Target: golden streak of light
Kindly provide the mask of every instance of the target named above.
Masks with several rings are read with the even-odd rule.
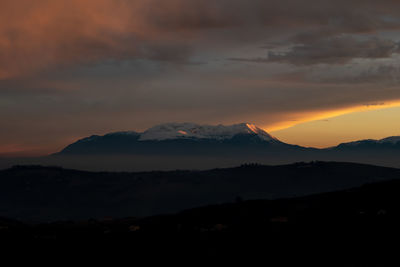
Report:
[[[292,114],[295,119],[280,122],[270,125],[261,127],[268,132],[272,132],[287,129],[300,124],[307,122],[327,119],[337,117],[342,115],[349,114],[356,112],[360,112],[385,109],[396,107],[400,107],[400,100],[393,101],[384,101],[376,103],[371,103],[338,109],[332,110],[327,110],[308,112],[303,112]]]

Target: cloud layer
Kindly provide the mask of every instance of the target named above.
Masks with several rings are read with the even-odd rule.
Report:
[[[359,46],[361,51],[354,56],[370,56],[374,57],[387,55],[393,48],[391,42],[379,40],[358,41],[351,38],[329,38],[340,34],[367,33],[385,30],[391,30],[399,28],[398,13],[400,2],[387,0],[377,1],[354,0],[350,1],[308,0],[304,1],[290,0],[252,0],[248,1],[238,0],[172,0],[168,1],[156,0],[89,0],[85,1],[73,0],[38,0],[33,2],[29,0],[12,1],[4,0],[0,4],[0,74],[3,79],[44,69],[73,64],[82,64],[108,60],[118,60],[130,58],[146,58],[158,60],[184,61],[189,56],[190,48],[194,46],[193,42],[213,42],[209,37],[217,31],[220,39],[230,39],[240,35],[253,40],[262,39],[270,35],[272,39],[280,33],[298,33],[290,38],[296,44],[305,44],[294,47],[292,52],[282,55],[270,52],[271,60],[292,62],[296,64],[307,64],[307,60],[327,62],[348,60]],[[265,36],[249,36],[248,29],[264,29]],[[329,57],[337,48],[338,58]]]
[[[208,123],[231,123],[241,121],[254,122],[267,127],[306,119],[311,114],[371,103],[389,102],[400,99],[398,80],[399,60],[400,2],[396,0],[212,0],[21,0],[17,1],[1,0],[0,5],[0,123],[8,130],[0,132],[0,150],[43,147],[51,151],[80,136],[116,130],[141,130],[156,123],[168,121],[192,121]]]

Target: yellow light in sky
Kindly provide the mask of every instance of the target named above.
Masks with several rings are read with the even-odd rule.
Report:
[[[400,135],[400,102],[394,102],[381,105],[377,105],[363,106],[329,112],[323,112],[310,117],[306,120],[309,122],[299,122],[295,125],[284,128],[284,125],[269,129],[272,135],[285,142],[305,146],[320,147],[327,147],[336,145],[340,143],[363,139],[379,139],[391,136]]]

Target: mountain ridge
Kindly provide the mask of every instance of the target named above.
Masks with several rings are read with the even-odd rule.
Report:
[[[205,125],[187,122],[181,123],[172,122],[156,125],[142,132],[130,131],[113,132],[103,135],[94,135],[80,139],[69,145],[59,152],[54,154],[74,154],[123,153],[137,153],[142,154],[157,153],[157,146],[162,150],[166,150],[181,146],[189,147],[194,145],[193,152],[206,151],[217,153],[210,146],[219,146],[224,143],[225,145],[222,149],[227,149],[228,144],[244,150],[249,147],[255,148],[257,144],[261,151],[268,146],[268,150],[281,149],[286,149],[302,151],[331,151],[384,148],[385,149],[400,149],[400,136],[392,136],[381,139],[367,139],[341,143],[336,146],[325,148],[304,147],[299,145],[285,143],[276,138],[254,124],[248,123],[241,123],[229,125]],[[202,150],[199,146],[203,146]]]

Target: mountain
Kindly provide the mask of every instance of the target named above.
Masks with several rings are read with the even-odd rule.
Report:
[[[133,132],[120,132],[112,133],[101,136],[95,135],[79,140],[63,149],[58,155],[92,155],[117,154],[158,155],[223,155],[235,153],[246,154],[261,154],[273,151],[287,149],[300,149],[300,147],[286,144],[273,137],[263,130],[252,124],[244,123],[227,126],[221,125],[214,126],[208,125],[200,125],[192,123],[168,123],[155,126],[141,133]]]
[[[400,136],[391,136],[393,137],[389,137],[382,139],[378,140],[370,139],[351,142],[339,144],[338,146],[333,148],[333,149],[338,150],[346,150],[350,151],[365,150],[400,150]]]
[[[295,156],[299,159],[321,159],[331,156],[337,156],[339,152],[345,159],[351,153],[366,152],[377,153],[400,152],[400,135],[377,140],[369,139],[339,144],[335,147],[323,149],[308,148],[284,143],[253,124],[244,123],[227,126],[221,125],[212,126],[189,123],[167,123],[155,126],[141,133],[135,132],[122,132],[110,133],[102,136],[94,135],[80,140],[66,147],[55,155],[100,155],[119,154],[142,155],[174,155],[197,156],[202,155],[225,156],[239,155],[253,158],[274,155],[278,157],[284,155],[289,156]]]
[[[368,183],[398,179],[400,178],[400,170],[396,169],[349,163],[321,162],[311,162],[277,166],[249,165],[233,168],[198,171],[138,172],[88,172],[65,169],[57,167],[22,166],[0,171],[0,216],[14,219],[34,221],[76,220],[94,218],[103,218],[109,216],[116,218],[132,216],[144,216],[175,212],[185,209],[212,204],[232,202],[236,199],[273,199],[307,195],[324,192],[346,189]]]

